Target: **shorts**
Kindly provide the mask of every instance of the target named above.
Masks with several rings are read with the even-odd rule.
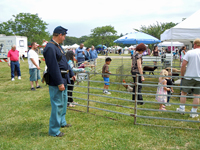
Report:
[[[110,82],[109,79],[109,77],[103,77],[104,81],[105,82]],[[109,83],[103,83],[106,85],[111,85]]]
[[[200,81],[198,81],[193,79],[189,80],[183,78],[181,82],[182,82],[182,86],[187,86],[200,87]],[[181,88],[181,92],[182,91],[186,93],[198,94],[199,96],[200,92],[200,89],[185,88]]]
[[[29,69],[30,79],[30,81],[36,81],[40,79],[40,70],[39,70],[36,68],[31,68],[33,69]]]

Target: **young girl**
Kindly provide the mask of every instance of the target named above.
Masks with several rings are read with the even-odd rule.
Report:
[[[75,68],[74,65],[74,61],[75,55],[73,51],[72,50],[68,50],[70,51],[67,51],[66,56],[68,63],[74,73],[85,72],[87,72],[82,68]],[[68,97],[69,95],[68,100],[68,107],[74,107],[76,106],[72,104],[76,104],[76,102],[74,102],[72,97],[73,95],[74,82],[75,81],[71,80],[70,79],[71,83],[72,84],[68,85]]]
[[[168,88],[160,85],[166,85],[167,85],[166,77],[159,77],[159,81],[158,86],[159,84],[160,86],[157,87],[157,94],[162,94],[162,96],[160,95],[156,95],[156,100],[159,102],[163,102],[164,104],[167,100],[167,91],[170,91],[170,88]],[[168,76],[168,72],[166,70],[162,70],[160,74],[160,75],[164,76]],[[166,107],[162,104],[160,104],[159,110],[167,110],[163,107]]]

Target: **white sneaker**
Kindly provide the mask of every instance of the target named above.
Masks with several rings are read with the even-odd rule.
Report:
[[[200,116],[197,114],[190,114],[190,117],[194,118]],[[192,109],[191,112],[193,112]]]
[[[179,114],[182,114],[184,115],[185,110],[180,108],[177,108],[176,111],[182,112],[184,112]]]
[[[165,104],[165,106],[171,106],[171,104]]]
[[[194,118],[200,116],[197,114],[190,114],[190,117]]]
[[[21,76],[18,76],[18,79],[21,80]]]
[[[14,81],[16,79],[12,78],[11,81]]]
[[[106,91],[105,90],[104,94],[112,94],[110,92]]]

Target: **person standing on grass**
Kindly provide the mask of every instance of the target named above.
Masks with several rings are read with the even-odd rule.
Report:
[[[151,55],[158,57],[160,57],[159,50],[158,51],[158,47],[159,46],[155,45],[152,52],[150,56],[153,56]],[[157,60],[152,61],[154,62],[154,66],[157,66]]]
[[[19,52],[20,51],[16,50],[16,46],[14,45],[13,45],[11,50],[9,51],[7,56],[8,58],[8,66],[12,67],[11,68],[11,81],[12,81],[16,80],[14,79],[15,75],[14,72],[16,67],[17,71],[18,79],[21,80],[21,77],[20,64]]]
[[[91,50],[89,51],[90,53],[91,64],[95,65],[96,67],[97,63],[97,60],[98,56],[97,52],[94,47],[95,46],[91,46]]]
[[[80,47],[78,47],[75,51],[75,55],[77,56],[75,56],[78,61],[78,66],[85,61],[85,57],[86,51],[84,48],[84,44],[82,42],[80,45]]]
[[[73,51],[67,51],[66,55],[66,59],[67,59],[69,65],[74,73],[85,72],[87,72],[82,68],[75,68],[74,63],[74,61],[75,55]],[[72,80],[70,80],[71,84],[68,85],[68,93],[67,91],[68,95],[68,102],[67,106],[71,107],[75,107],[75,105],[73,105],[78,103],[74,102],[73,98],[71,97],[73,97],[74,81]]]
[[[40,57],[39,59],[37,52],[36,54],[36,50],[38,46],[36,42],[32,42],[31,44],[31,48],[28,53],[28,58],[29,70],[30,78],[31,90],[34,91],[35,91],[35,89],[33,84],[34,80],[36,84],[36,89],[42,88],[41,87],[38,82],[38,81],[40,78],[40,70],[39,63]]]
[[[141,42],[138,46],[137,44],[136,51],[133,53],[132,60],[131,72],[133,76],[133,80],[135,84],[136,80],[136,74],[140,74],[139,78],[138,76],[138,81],[136,82],[141,83],[145,80],[143,76],[142,63],[143,63],[142,59],[142,55],[145,50],[146,50],[146,46],[142,43]],[[141,101],[143,101],[142,95],[140,94],[138,94],[138,96],[137,100],[141,102],[136,103],[140,105],[141,105],[145,104]],[[132,100],[135,100],[135,86],[133,86],[133,89]],[[138,85],[138,93],[141,93],[142,87],[142,85]]]
[[[160,102],[166,103],[167,101],[167,91],[171,91],[169,90],[171,89],[164,86],[168,84],[167,83],[166,77],[159,77],[159,81],[157,89],[156,98],[157,101]],[[168,72],[166,70],[162,70],[160,74],[162,76],[168,76]],[[162,104],[158,104],[160,105],[159,110],[166,110],[164,105]]]
[[[182,86],[199,87],[200,87],[200,79],[194,77],[200,77],[200,40],[199,38],[194,41],[194,49],[187,52],[183,58],[183,60],[181,68],[181,76],[185,76],[186,77],[182,78]],[[198,105],[199,105],[199,98],[196,98],[200,96],[200,89],[182,88],[181,92],[181,96],[186,96],[188,92],[189,93],[193,93],[193,95],[195,98],[193,100],[193,104]],[[185,110],[185,105],[180,105],[180,107],[176,110],[179,111],[184,112]],[[186,97],[180,97],[180,102],[181,104],[185,104],[186,102]],[[191,112],[197,112],[197,106],[193,106],[191,110]],[[190,114],[190,117],[195,118],[193,117],[198,117],[198,114]],[[189,77],[191,78],[186,78]],[[187,69],[186,67],[187,65]]]
[[[102,73],[103,75],[102,76],[104,80],[105,84],[104,82],[104,88],[103,93],[106,94],[111,94],[108,90],[110,84],[105,82],[110,82],[109,79],[109,75],[104,75],[107,74],[111,74],[110,70],[109,72],[109,68],[108,64],[109,66],[112,60],[110,57],[108,57],[105,59],[105,63],[102,68]]]
[[[168,91],[167,92],[168,96],[167,97],[167,103],[169,103],[172,93],[174,92],[173,87],[166,87],[171,89]],[[166,79],[167,83],[167,85],[172,86],[173,84],[171,77],[167,77]],[[170,72],[168,72],[168,76],[172,76],[172,73]],[[171,104],[165,104],[165,106],[171,106]]]
[[[90,56],[91,58],[90,53],[90,49],[91,48],[87,47],[85,53],[85,60],[89,62],[90,62]]]
[[[47,67],[47,71],[49,75],[49,90],[51,105],[51,115],[49,123],[49,135],[52,136],[57,137],[61,137],[65,134],[62,132],[60,132],[60,128],[63,127],[70,127],[71,125],[67,123],[65,118],[67,107],[67,99],[68,101],[67,92],[67,84],[71,84],[70,80],[71,76],[74,81],[75,81],[75,77],[73,72],[68,64],[63,50],[60,44],[62,44],[65,39],[68,30],[60,26],[59,26],[55,28],[53,33],[53,37],[50,42],[48,42],[45,48],[43,53]],[[63,73],[60,72],[62,71]]]

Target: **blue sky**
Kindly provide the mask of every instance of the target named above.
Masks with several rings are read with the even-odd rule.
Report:
[[[128,0],[119,1],[113,0],[89,0],[85,1],[81,0],[59,0],[55,1],[39,0],[0,0],[0,23],[8,20],[12,18],[12,15],[15,15],[19,13],[28,13],[37,14],[44,21],[49,24],[48,26],[48,30],[51,34],[54,28],[59,25],[60,25],[68,29],[68,36],[73,36],[78,37],[91,34],[91,29],[102,26],[109,25],[114,26],[115,30],[116,30],[118,35],[127,33],[131,32],[133,28],[139,29],[143,25],[147,26],[151,24],[155,24],[156,21],[161,22],[171,22],[178,23],[182,21],[182,18],[187,18],[198,10],[200,9],[200,0],[164,0],[166,1],[158,0],[138,0],[140,1]]]

